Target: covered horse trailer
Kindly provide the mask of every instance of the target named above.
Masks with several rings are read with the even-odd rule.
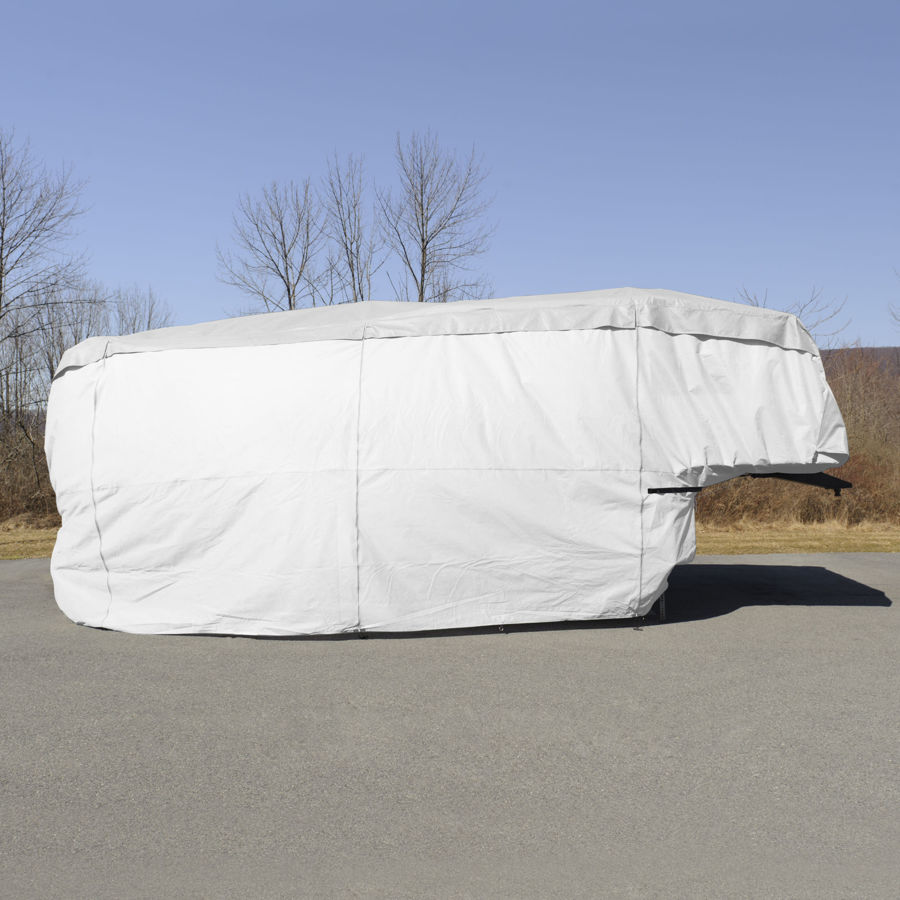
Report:
[[[848,454],[844,424],[825,377],[818,349],[796,316],[668,291],[625,289],[442,304],[371,302],[291,311],[84,341],[64,354],[52,384],[45,444],[62,524],[51,562],[59,607],[75,622],[132,632],[286,635],[418,630],[643,616],[665,590],[672,567],[693,558],[695,489],[745,474],[781,473],[807,476],[844,463]]]

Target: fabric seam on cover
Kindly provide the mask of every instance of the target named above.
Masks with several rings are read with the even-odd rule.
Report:
[[[641,601],[643,588],[643,565],[645,550],[644,511],[646,496],[644,489],[643,456],[643,425],[640,408],[640,357],[639,342],[640,328],[637,324],[637,309],[635,309],[635,337],[634,341],[635,355],[635,408],[638,427],[638,482],[640,501],[639,523],[640,527],[640,550],[638,570],[638,581],[637,602]],[[631,609],[636,613],[637,605]]]
[[[363,326],[359,352],[359,365],[356,434],[355,498],[355,551],[356,589],[356,631],[361,630],[360,594],[360,528],[359,524],[360,482],[360,439],[363,379],[363,369],[367,322]]]
[[[59,495],[79,494],[84,490],[113,491],[187,484],[245,479],[262,480],[306,474],[312,475],[356,472],[363,473],[395,472],[404,473],[443,472],[501,472],[524,473],[552,472],[557,473],[635,473],[641,470],[634,468],[551,466],[532,467],[512,466],[424,466],[416,467],[376,466],[367,468],[346,467],[315,469],[296,469],[250,474],[221,475],[136,482],[93,485],[88,489],[67,489],[60,491]],[[644,470],[649,473],[675,478],[680,477],[680,473],[674,473],[670,470]]]
[[[109,568],[104,556],[102,546],[102,537],[97,510],[94,475],[95,467],[95,456],[97,408],[100,382],[106,370],[107,360],[106,347],[101,362],[101,367],[95,380],[94,385],[92,411],[90,472],[91,500],[95,530],[97,534],[98,546],[98,555],[103,566],[105,574],[105,579],[108,598],[106,610],[99,627],[104,627],[109,617],[112,599]]]

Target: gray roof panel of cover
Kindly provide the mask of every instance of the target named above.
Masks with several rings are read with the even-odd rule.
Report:
[[[270,345],[310,341],[351,340],[532,331],[651,328],[668,333],[758,342],[818,355],[816,344],[796,317],[788,313],[667,290],[616,289],[483,300],[460,301],[446,304],[385,301],[373,301],[244,316],[192,325],[171,327],[123,336],[90,338],[65,352],[57,369],[56,378],[68,369],[80,367],[117,354]]]

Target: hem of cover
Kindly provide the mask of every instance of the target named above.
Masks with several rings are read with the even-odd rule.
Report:
[[[555,615],[551,612],[520,609],[503,616],[455,625],[418,625],[402,619],[381,621],[360,629],[326,626],[309,628],[282,626],[248,629],[232,628],[216,623],[194,624],[152,623],[99,625],[64,614],[75,624],[83,627],[144,635],[214,635],[251,638],[256,637],[292,639],[339,640],[375,634],[384,638],[425,633],[438,634],[445,633],[450,634],[496,628],[500,626],[513,628],[520,627],[613,621],[638,621],[649,612],[655,602],[666,590],[668,586],[661,586],[641,601],[637,607],[630,606],[624,611],[587,611],[582,614]]]

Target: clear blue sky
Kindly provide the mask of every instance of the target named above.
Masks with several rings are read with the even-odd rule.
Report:
[[[898,2],[684,2],[555,3],[428,2],[48,3],[33,0],[4,10],[0,125],[31,141],[33,152],[54,166],[66,161],[88,182],[80,241],[90,250],[92,275],[111,285],[151,284],[184,323],[216,318],[242,305],[240,294],[216,281],[215,242],[227,245],[236,197],[271,180],[319,176],[329,153],[363,152],[373,175],[386,182],[391,177],[394,136],[431,127],[447,147],[478,148],[489,168],[496,234],[484,264],[498,296],[634,285],[669,288],[733,300],[742,286],[782,307],[820,286],[826,298],[845,298],[854,322],[845,337],[871,344],[900,343],[886,308],[900,301],[900,10]]]

